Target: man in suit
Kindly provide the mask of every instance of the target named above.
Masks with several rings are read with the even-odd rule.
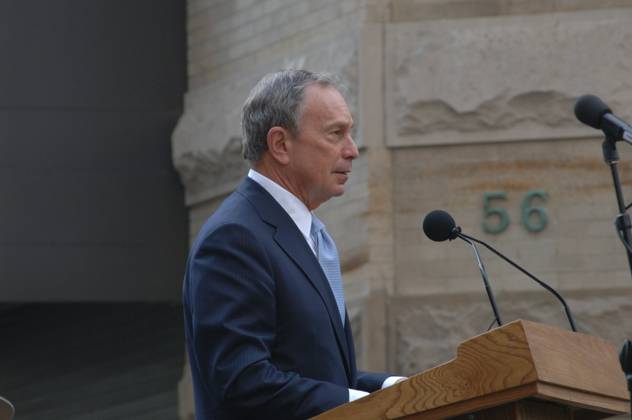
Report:
[[[385,374],[357,371],[350,323],[346,313],[338,257],[333,241],[312,211],[332,197],[342,195],[358,150],[351,136],[352,118],[345,101],[331,76],[300,70],[287,70],[265,76],[253,89],[243,107],[244,156],[252,165],[248,176],[203,226],[191,250],[186,269],[183,294],[187,343],[193,379],[197,419],[274,418],[302,419],[315,415],[389,385],[399,379]]]

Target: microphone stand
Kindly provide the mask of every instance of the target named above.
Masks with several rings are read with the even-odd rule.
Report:
[[[611,170],[619,212],[615,220],[615,224],[619,238],[621,239],[625,247],[631,273],[632,275],[632,224],[624,202],[619,174],[617,165],[619,160],[619,156],[614,138],[606,132],[605,139],[602,144],[602,149],[605,162],[608,164]],[[631,409],[632,413],[632,342],[627,339],[622,348],[619,356],[621,367],[625,375],[628,389],[630,393]],[[629,139],[623,138],[626,142],[632,144]]]
[[[481,273],[484,284],[485,289],[487,293],[495,318],[495,320],[498,326],[501,326],[502,324],[499,313],[494,296],[488,281],[488,277],[482,261],[479,254],[478,250],[475,244],[464,235],[459,232],[455,232],[457,236],[458,236],[471,246],[474,252],[477,262],[479,269]]]
[[[605,139],[602,144],[602,148],[604,160],[610,167],[614,185],[617,202],[619,210],[615,223],[619,235],[626,245],[626,252],[631,274],[632,276],[632,253],[630,249],[630,244],[632,244],[632,224],[629,216],[627,213],[623,197],[618,169],[619,156],[614,139],[606,134]]]

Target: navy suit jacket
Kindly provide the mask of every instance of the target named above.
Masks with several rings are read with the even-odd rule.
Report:
[[[304,419],[349,401],[348,387],[370,392],[379,389],[388,374],[357,372],[352,336],[348,317],[343,327],[330,286],[317,260],[302,234],[289,216],[267,191],[247,177],[204,225],[191,249],[184,280],[183,299],[185,318],[185,329],[195,395],[196,419],[240,419],[245,418]]]

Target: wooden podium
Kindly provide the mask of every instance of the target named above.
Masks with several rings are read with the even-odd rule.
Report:
[[[318,420],[349,419],[441,419],[445,418],[487,420],[573,419],[578,420],[599,419],[629,412],[629,395],[624,375],[619,363],[617,350],[611,343],[598,338],[528,321],[518,320],[465,341],[458,346],[456,358],[385,389],[317,416]]]

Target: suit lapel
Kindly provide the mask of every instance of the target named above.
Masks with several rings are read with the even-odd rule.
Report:
[[[350,355],[344,329],[330,285],[321,267],[304,237],[290,217],[269,193],[253,180],[246,178],[238,188],[238,191],[249,199],[257,209],[262,219],[276,228],[275,240],[288,256],[303,272],[308,280],[318,293],[325,306],[334,329],[336,338],[344,360],[349,380],[352,380]]]
[[[346,341],[343,327],[333,293],[326,277],[313,253],[296,227],[294,226],[295,230],[301,235],[302,244],[296,240],[296,234],[285,228],[279,228],[275,237],[276,241],[286,253],[301,269],[305,274],[309,281],[319,294],[325,305],[331,322],[334,328],[337,340],[344,357],[348,373],[350,374],[349,351]]]

